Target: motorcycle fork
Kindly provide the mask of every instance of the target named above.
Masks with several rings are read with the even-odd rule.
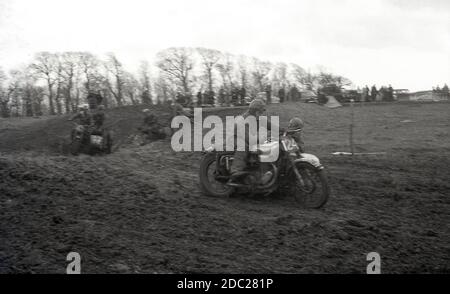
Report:
[[[290,163],[296,177],[296,178],[299,182],[302,187],[305,185],[303,178],[298,170],[296,166],[293,158],[291,157],[293,156],[288,155],[288,159]]]

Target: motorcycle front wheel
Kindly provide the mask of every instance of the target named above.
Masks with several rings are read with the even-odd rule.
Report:
[[[229,197],[234,191],[233,187],[228,186],[223,182],[216,180],[216,157],[214,153],[209,153],[204,156],[201,161],[200,166],[200,172],[199,176],[200,180],[200,186],[203,193],[210,196],[219,197]]]
[[[300,162],[295,165],[301,176],[301,182],[297,177],[293,171],[293,176],[295,179],[295,183],[293,190],[295,200],[303,206],[307,208],[312,208],[317,209],[323,207],[327,202],[330,194],[330,190],[327,177],[324,169],[318,169],[308,163]]]

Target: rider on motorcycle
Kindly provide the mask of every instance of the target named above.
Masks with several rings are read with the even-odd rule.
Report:
[[[260,129],[259,122],[259,117],[263,115],[266,110],[264,101],[259,99],[255,99],[250,103],[247,111],[242,115],[242,119],[236,120],[234,128],[234,135],[226,140],[233,140],[235,150],[231,167],[231,182],[236,182],[243,173],[242,172],[246,169],[250,152],[249,139],[250,136],[258,136],[259,130]],[[237,130],[239,124],[245,123],[244,121],[248,116],[253,116],[256,118],[257,126],[256,134],[251,134],[250,129],[248,125],[245,126],[245,137],[243,138],[239,137]],[[245,151],[237,151],[238,140],[244,140],[245,147]],[[267,130],[271,130],[272,128],[269,120],[267,120]]]
[[[87,104],[83,104],[78,107],[79,108],[79,112],[78,112],[69,119],[69,121],[72,121],[77,120],[78,124],[85,126],[90,126],[92,122],[92,116],[90,112],[89,111],[89,105]]]
[[[99,105],[96,110],[94,114],[92,115],[93,125],[92,127],[93,129],[91,133],[91,134],[96,135],[103,135],[103,131],[104,131],[103,127],[105,119],[105,113],[104,109],[105,109],[103,105]]]
[[[79,108],[79,112],[78,112],[70,118],[67,120],[71,121],[75,121],[78,125],[82,126],[85,133],[89,132],[89,129],[92,123],[92,116],[90,112],[89,111],[89,105],[87,104],[83,104],[78,107]],[[72,138],[75,133],[76,129],[75,127],[72,131],[71,136],[72,136]]]

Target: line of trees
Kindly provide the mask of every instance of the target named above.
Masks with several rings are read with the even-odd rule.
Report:
[[[115,54],[109,53],[101,57],[88,52],[64,52],[60,53],[44,52],[36,53],[33,59],[28,65],[5,72],[0,66],[0,117],[17,116],[37,116],[45,114],[51,115],[69,113],[77,110],[78,105],[85,102],[85,98],[90,91],[103,95],[106,108],[127,105],[162,103],[172,100],[178,94],[193,94],[198,91],[218,92],[220,88],[229,94],[236,87],[245,88],[249,96],[256,96],[257,92],[265,91],[270,84],[274,92],[280,88],[295,85],[313,90],[325,83],[333,82],[341,85],[349,82],[346,78],[322,71],[314,74],[293,63],[273,63],[242,55],[234,55],[207,48],[196,48],[174,47],[158,52],[154,64],[144,61],[140,63],[138,70],[134,73],[127,70]]]

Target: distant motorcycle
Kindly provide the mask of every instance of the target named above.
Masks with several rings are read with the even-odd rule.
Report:
[[[95,130],[90,126],[76,124],[74,128],[71,133],[70,153],[73,155],[77,155],[80,153],[84,153],[92,155],[97,154],[110,154],[112,151],[112,136],[111,132],[105,129],[101,130],[102,131]]]
[[[320,208],[328,201],[330,190],[324,168],[317,157],[311,154],[300,153],[299,148],[289,132],[285,131],[281,135],[278,141],[264,143],[259,146],[255,152],[250,152],[247,170],[242,172],[239,183],[230,182],[230,170],[233,160],[233,152],[216,151],[214,147],[209,148],[202,159],[200,165],[200,185],[203,192],[208,195],[219,197],[227,197],[238,191],[254,194],[268,195],[276,191],[292,194],[296,200],[308,208]],[[275,162],[264,162],[262,158],[271,156],[273,148],[279,148],[279,155]]]

